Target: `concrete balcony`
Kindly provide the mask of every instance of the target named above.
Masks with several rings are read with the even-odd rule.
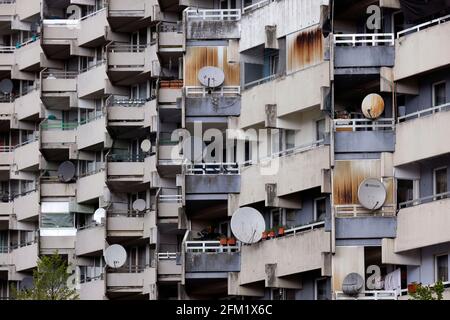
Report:
[[[107,183],[110,188],[114,190],[126,190],[130,192],[142,190],[146,188],[146,184],[150,183],[150,174],[148,170],[150,169],[150,157],[144,158],[144,155],[110,155],[107,165]]]
[[[108,272],[106,279],[107,289],[108,295],[122,294],[126,293],[145,294],[150,293],[152,287],[156,282],[157,277],[156,268],[154,268],[143,266],[124,266],[124,267],[114,270],[114,272]]]
[[[60,183],[57,177],[43,177],[41,180],[40,190],[41,194],[41,197],[76,197],[76,183]]]
[[[108,37],[108,32],[109,27],[107,19],[107,10],[108,9],[104,8],[81,18],[79,23],[79,27],[77,35],[78,45],[84,47],[97,47],[105,43]]]
[[[78,97],[87,99],[100,98],[106,95],[119,95],[124,96],[128,95],[128,91],[124,88],[113,86],[110,81],[107,74],[107,65],[104,60],[96,65],[90,67],[85,71],[79,74],[77,78]]]
[[[96,279],[91,281],[83,283],[80,284],[79,294],[80,300],[104,300],[105,298],[106,287],[106,283],[104,279]]]
[[[446,67],[450,65],[450,57],[447,53],[450,49],[450,43],[448,40],[448,35],[450,32],[450,23],[448,18],[440,20],[438,19],[434,22],[431,21],[428,25],[424,24],[409,29],[401,32],[397,35],[398,39],[396,40],[395,51],[396,62],[394,68],[394,80],[396,81],[437,69]]]
[[[40,195],[38,191],[32,191],[24,195],[14,198],[14,213],[17,217],[17,221],[24,221],[35,220],[38,218],[40,211]]]
[[[36,16],[41,14],[41,6],[42,0],[15,0],[16,4],[16,13],[20,19],[18,20],[27,21]]]
[[[123,2],[123,0],[109,0],[108,17],[109,24],[113,30],[116,30],[122,32],[130,32],[146,26],[148,24],[153,20],[158,20],[154,18],[156,12],[157,2],[156,0],[136,0],[129,3]]]
[[[258,81],[245,85],[245,89],[242,93],[242,100],[241,104],[249,107],[241,109],[240,124],[240,128],[244,128],[264,124],[267,116],[266,115],[265,106],[268,104],[276,104],[277,117],[284,116],[310,108],[321,105],[323,99],[321,87],[330,87],[330,79],[329,62],[324,62],[317,65],[301,70],[289,75],[260,83]],[[299,100],[297,95],[293,95],[292,92],[297,92],[303,98]]]
[[[64,235],[54,235],[50,236],[41,234],[43,233],[41,230],[40,241],[40,254],[53,254],[57,249],[60,254],[73,254],[75,247],[76,236],[75,235],[76,230],[74,228],[73,232],[74,232],[72,236]]]
[[[41,56],[43,53],[41,46],[41,42],[40,38],[35,40],[31,40],[21,44],[20,48],[16,49],[15,54],[15,60],[17,67],[19,71],[36,71],[40,70]]]
[[[279,157],[275,157],[268,161],[241,168],[241,189],[239,199],[239,206],[242,206],[266,200],[267,194],[265,187],[266,184],[276,184],[276,196],[280,197],[293,193],[302,191],[316,187],[321,187],[323,193],[329,184],[323,171],[331,168],[330,157],[330,146],[324,145],[316,146],[316,143],[309,146],[304,146],[293,149],[291,154],[287,153],[286,155]]]
[[[3,72],[11,71],[12,67],[15,63],[15,57],[14,53],[15,51],[15,47],[7,47],[1,46],[0,49],[0,71],[5,71]]]
[[[181,153],[181,147],[178,143],[174,143],[164,142],[164,145],[160,142],[158,146],[157,159],[157,170],[161,176],[171,176],[175,177],[177,174],[181,173],[181,166],[183,162],[183,155],[179,153]]]
[[[138,214],[131,212],[112,212],[108,213],[107,224],[107,237],[126,238],[140,238],[144,236],[144,214]]]
[[[0,202],[0,220],[4,220],[9,221],[9,217],[13,214],[13,203],[11,202]]]
[[[334,122],[334,132],[335,152],[339,153],[366,152],[395,152],[395,119],[378,119],[375,121],[369,121],[366,119],[336,119]]]
[[[448,124],[450,120],[450,112],[445,110],[449,107],[436,107],[424,110],[399,118],[401,122],[397,124],[396,131],[396,149],[394,155],[394,165],[397,166],[433,157],[450,152],[450,141],[442,138],[450,135],[450,128]]]
[[[75,251],[76,255],[93,255],[103,251],[106,247],[106,241],[105,243],[106,233],[106,229],[104,225],[94,226],[83,229],[77,231],[75,243]]]
[[[108,127],[115,132],[119,134],[126,134],[130,129],[141,128],[149,128],[152,132],[156,131],[157,126],[156,119],[157,121],[156,100],[147,101],[139,99],[121,100],[115,100],[113,99],[107,107],[107,115]]]
[[[241,190],[241,179],[239,165],[235,163],[204,163],[198,164],[187,165],[185,179],[185,194],[214,194],[235,193],[239,193]]]
[[[394,34],[339,34],[334,36],[334,41],[335,45],[334,52],[334,68],[351,68],[370,67],[374,68],[381,67],[390,67],[394,66],[395,59],[394,38]]]
[[[48,120],[41,124],[40,137],[40,147],[41,153],[45,156],[46,160],[67,160],[70,154],[76,150],[76,131],[77,123],[65,123],[59,120]]]
[[[16,114],[19,121],[24,120],[30,121],[41,119],[44,117],[44,113],[43,106],[40,95],[41,95],[41,91],[36,89],[24,95],[17,98],[14,102],[14,109]]]
[[[49,59],[68,59],[73,53],[74,55],[77,45],[77,38],[79,27],[79,20],[44,20],[43,23],[41,35],[41,45],[44,52]]]
[[[180,88],[160,88],[158,92],[158,102],[161,104],[176,104],[178,99],[181,99],[182,95],[182,89]]]
[[[17,170],[22,171],[34,171],[38,169],[41,163],[40,143],[36,140],[19,146],[14,149],[14,161]]]
[[[76,132],[76,136],[77,146],[79,150],[99,150],[105,148],[110,148],[112,144],[112,140],[106,128],[107,121],[105,116],[101,114],[101,116],[94,119],[87,119],[85,123],[78,126]]]
[[[186,117],[220,117],[239,116],[241,112],[240,86],[224,86],[219,91],[213,92],[213,95],[207,94],[206,87],[185,87],[185,113]]]
[[[0,153],[0,171],[3,171],[3,173],[8,180],[10,175],[9,171],[14,162],[13,157],[14,153],[10,151],[13,150],[9,147],[3,147]]]
[[[106,174],[104,170],[81,178],[77,179],[76,185],[77,195],[76,193],[77,202],[81,203],[86,202],[93,201],[93,200],[97,201],[98,198],[103,197],[105,188],[106,188],[105,182],[106,178]]]
[[[240,39],[240,28],[239,21],[241,17],[241,9],[188,9],[185,13],[184,19],[187,26],[187,30],[186,37],[188,40],[195,39],[203,40],[208,39]]]
[[[335,229],[336,239],[371,239],[394,238],[396,234],[396,229],[397,225],[395,216],[375,217],[377,216],[368,217],[339,218],[335,218]]]
[[[56,72],[46,71],[42,72],[41,99],[48,109],[67,110],[78,105],[77,96],[77,72]]]
[[[14,127],[14,120],[13,122],[14,116],[14,103],[9,98],[0,100],[0,122],[5,126],[8,128]]]
[[[4,3],[0,3],[0,12],[2,12],[2,15],[5,16],[15,16],[16,12],[16,3],[13,1],[5,1]]]
[[[158,259],[157,270],[159,281],[163,280],[168,280],[173,278],[178,279],[180,278],[182,271],[182,267],[180,258],[180,254],[175,252],[173,253],[164,252],[162,253],[158,253]]]
[[[36,267],[37,265],[39,252],[38,243],[34,243],[12,250],[11,254],[12,264],[15,265],[15,269],[17,272],[29,270]]]
[[[450,227],[450,215],[448,214],[450,209],[450,199],[446,199],[431,201],[434,197],[428,197],[428,203],[423,203],[420,199],[415,202],[420,204],[406,208],[400,209],[397,215],[397,235],[395,239],[395,243],[394,252],[401,252],[448,242],[450,241],[450,235],[448,231]]]
[[[331,251],[330,233],[325,232],[323,228],[316,228],[308,229],[305,225],[304,230],[296,231],[279,238],[263,241],[247,246],[241,246],[241,261],[239,283],[241,285],[249,284],[261,281],[265,281],[266,285],[274,281],[269,274],[266,274],[266,266],[270,264],[273,269],[275,263],[274,276],[277,278],[319,269],[324,276],[329,268],[325,254]]]

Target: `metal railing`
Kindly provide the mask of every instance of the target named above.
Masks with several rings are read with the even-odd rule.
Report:
[[[16,0],[0,0],[0,4],[12,4],[16,3]]]
[[[429,27],[444,23],[450,20],[450,15],[446,15],[446,16],[435,19],[418,25],[412,27],[401,31],[397,33],[397,38],[400,38],[401,36],[413,33],[418,32]]]
[[[450,191],[446,192],[433,195],[423,197],[403,202],[399,203],[399,209],[410,207],[418,205],[425,203],[427,203],[438,200],[450,198]]]
[[[285,230],[284,233],[285,236],[291,235],[295,235],[299,233],[301,233],[319,228],[321,228],[325,226],[325,222],[323,221],[318,221],[320,222],[316,222],[309,224],[300,226],[288,229]]]
[[[107,60],[105,59],[100,60],[102,61],[97,61],[97,62],[93,64],[88,66],[85,68],[79,70],[79,74],[81,74],[97,68],[101,66],[106,64]]]
[[[396,215],[396,210],[395,205],[391,204],[386,204],[378,210],[369,210],[358,204],[348,204],[343,205],[335,205],[335,214],[337,218],[367,217],[379,216],[384,217],[392,217]]]
[[[76,79],[78,75],[78,72],[74,71],[53,71],[55,72],[49,71],[46,71],[42,72],[42,79],[52,80],[55,79]]]
[[[0,46],[0,54],[11,54],[15,52],[16,48],[17,47],[11,46]]]
[[[37,136],[34,136],[33,138],[16,145],[12,146],[0,146],[0,153],[5,153],[12,152],[16,149],[29,144],[33,142],[39,141]]]
[[[45,120],[45,121],[41,123],[41,129],[44,130],[75,130],[78,126],[78,122],[65,122],[61,120]]]
[[[377,291],[364,291],[360,293],[356,296],[349,296],[345,294],[341,291],[337,291],[335,292],[335,296],[336,300],[397,300],[397,292],[393,290],[381,290]]]
[[[147,154],[109,154],[107,157],[107,161],[110,162],[144,162],[145,157],[146,159]]]
[[[185,167],[187,175],[240,175],[240,168],[238,163],[201,163],[195,164],[186,164]]]
[[[333,120],[335,132],[338,129],[351,129],[347,131],[368,131],[391,130],[395,130],[395,119],[391,119],[387,118],[386,119],[382,118],[382,119],[373,120],[363,119],[335,119]]]
[[[218,96],[237,96],[241,94],[240,86],[223,86],[219,88],[208,90],[210,89],[200,86],[186,86],[185,88],[186,96],[189,97],[206,97],[207,95]]]
[[[369,33],[365,34],[362,33],[358,34],[334,34],[334,41],[335,45],[353,45],[351,46],[363,45],[376,46],[385,44],[394,46],[395,41],[393,33]]]
[[[158,260],[176,260],[178,255],[180,255],[176,252],[158,252],[157,256],[158,258]]]
[[[241,9],[186,9],[186,16],[188,20],[194,19],[207,20],[226,20],[237,21],[241,19]]]
[[[97,15],[102,12],[106,10],[108,8],[103,8],[101,9],[100,9],[85,16],[80,18],[79,21],[83,21],[87,19]]]
[[[111,98],[108,98],[106,104],[107,107],[116,107],[114,106],[121,107],[142,107],[147,101],[147,99],[130,99],[132,98],[126,99],[115,99],[112,95]]]
[[[142,217],[145,215],[145,211],[143,212],[136,211],[131,209],[132,210],[110,210],[107,212],[107,216],[110,218],[119,217]]]
[[[402,122],[408,120],[412,118],[419,118],[425,116],[432,115],[438,112],[449,111],[450,109],[450,102],[444,104],[425,109],[414,112],[403,116],[399,116],[397,119],[398,122]]]
[[[276,73],[278,74],[273,74],[266,77],[255,80],[244,84],[244,89],[248,89],[252,87],[257,86],[264,83],[269,82],[281,76],[281,74],[280,74]]]
[[[245,14],[252,11],[267,5],[272,1],[270,0],[263,0],[258,2],[243,8],[242,13],[243,14]]]
[[[216,240],[211,241],[198,241],[192,240],[194,241],[186,241],[185,244],[186,252],[199,253],[209,253],[240,252],[240,243],[236,241],[236,245],[220,245],[220,241]]]
[[[145,271],[149,266],[150,265],[126,265],[119,268],[107,268],[108,273],[141,273]]]
[[[129,53],[140,53],[144,52],[147,47],[147,45],[140,45],[122,44],[116,44],[108,46],[108,52],[113,53],[124,53],[122,52]]]

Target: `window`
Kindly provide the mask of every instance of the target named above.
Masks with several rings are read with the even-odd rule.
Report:
[[[283,216],[284,210],[280,208],[276,209],[272,209],[270,213],[270,224],[271,228],[274,228],[279,226],[284,225],[284,220],[285,220]]]
[[[397,197],[398,201],[397,201],[399,204],[405,202],[413,200],[414,194],[414,181],[412,180],[401,180],[399,179],[397,183]]]
[[[435,258],[435,280],[437,281],[442,280],[440,281],[446,282],[449,280],[448,273],[448,254],[444,254],[446,255],[437,255]]]
[[[434,189],[433,192],[434,196],[439,195],[447,192],[447,167],[443,167],[441,168],[434,169],[433,182]],[[435,200],[438,199],[442,198],[442,196],[438,197],[435,197]]]
[[[441,82],[440,82],[433,84],[432,92],[433,106],[437,106],[445,104],[447,102],[446,91],[446,85],[445,81]]]
[[[314,221],[324,221],[326,216],[326,199],[325,197],[321,197],[314,200]]]
[[[286,300],[286,294],[285,289],[281,288],[272,288],[271,291],[271,300]]]
[[[296,226],[296,215],[297,211],[293,209],[286,209],[286,227],[288,228],[292,228]]]
[[[285,130],[285,150],[289,150],[295,148],[295,141],[296,131],[294,130]]]
[[[325,131],[325,119],[321,119],[316,121],[316,141],[318,141],[324,139]]]

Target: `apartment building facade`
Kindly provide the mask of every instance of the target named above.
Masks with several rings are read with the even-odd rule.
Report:
[[[328,0],[61,0],[0,0],[0,173],[2,198],[0,204],[0,299],[11,299],[11,287],[27,288],[39,257],[56,251],[67,258],[80,299],[277,299],[302,300],[357,299],[407,299],[415,283],[430,285],[440,280],[449,285],[450,220],[448,216],[449,153],[447,119],[450,100],[450,7],[444,0],[428,7],[397,0],[332,1]],[[263,239],[252,244],[239,242],[230,225],[231,217],[242,207],[255,208],[263,216],[266,228]],[[357,190],[370,178],[383,189],[383,202],[368,209]],[[118,269],[105,264],[104,251],[116,243],[125,249],[127,259]],[[358,274],[363,284],[356,294],[348,294],[349,274]],[[375,116],[364,114],[366,103],[380,112]]]

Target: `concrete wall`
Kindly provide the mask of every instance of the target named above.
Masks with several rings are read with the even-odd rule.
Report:
[[[332,282],[332,287],[333,291],[342,291],[342,283],[345,277],[350,273],[355,272],[359,274],[364,278],[365,276],[365,265],[364,246],[350,246],[348,247],[336,247],[333,257],[332,267],[333,271]]]
[[[40,211],[40,194],[37,190],[24,196],[19,197],[14,199],[14,211],[19,221],[28,219],[33,218],[38,216]]]
[[[395,135],[394,131],[352,131],[354,132],[346,131],[340,131],[334,133],[335,148],[335,152],[339,153],[364,152],[394,152],[395,148]]]
[[[96,281],[92,281],[81,284],[80,287],[79,294],[80,300],[101,300],[105,299],[105,291],[106,287],[105,282],[104,280],[94,280]]]
[[[39,251],[37,243],[30,245],[26,246],[13,250],[11,254],[12,263],[15,267],[16,271],[22,271],[27,270],[33,268],[37,266],[38,256]]]
[[[81,230],[78,231],[76,237],[76,244],[75,249],[76,255],[83,255],[100,251],[104,250],[106,246],[105,237],[106,239],[106,230],[104,226],[100,226],[98,227],[94,227]]]
[[[210,97],[200,98],[186,98],[186,117],[193,117],[197,116],[201,117],[220,116],[239,116],[241,109],[241,100],[238,96],[236,97],[219,97],[214,99]]]
[[[424,248],[421,249],[419,254],[421,257],[421,262],[420,266],[408,266],[407,271],[408,279],[407,277],[407,282],[410,283],[414,282],[421,283],[425,285],[429,285],[434,283],[438,280],[435,275],[435,259],[436,255],[447,254],[449,255],[449,265],[450,263],[450,243],[445,244],[437,245]],[[450,279],[450,269],[448,276]]]
[[[385,238],[394,238],[396,235],[396,217],[361,217],[359,218],[335,218],[335,231],[336,239],[362,239]]]
[[[95,199],[103,196],[104,192],[105,182],[105,172],[101,170],[101,172],[81,178],[77,180],[76,186],[77,194],[76,193],[77,198],[77,202],[83,202]]]
[[[336,46],[334,50],[335,56],[334,66],[337,68],[366,67],[381,67],[383,66],[390,67],[394,66],[395,58],[395,50],[393,46],[366,46],[356,47]]]
[[[41,154],[39,150],[39,140],[34,142],[30,143],[15,149],[14,152],[14,162],[17,166],[17,170],[22,170],[27,169],[38,166],[41,158]]]
[[[240,253],[187,253],[185,260],[185,268],[186,272],[195,272],[199,273],[206,272],[229,272],[240,271]]]
[[[37,115],[41,117],[43,116],[43,105],[40,99],[40,90],[34,90],[29,93],[16,99],[14,107],[15,112],[17,115],[18,120],[22,120],[32,116]]]
[[[186,194],[194,194],[225,193],[239,193],[241,189],[241,175],[185,175],[185,182]]]
[[[240,27],[239,22],[235,21],[220,20],[217,21],[209,20],[192,19],[187,21],[186,40],[195,39],[236,39],[240,38]]]

